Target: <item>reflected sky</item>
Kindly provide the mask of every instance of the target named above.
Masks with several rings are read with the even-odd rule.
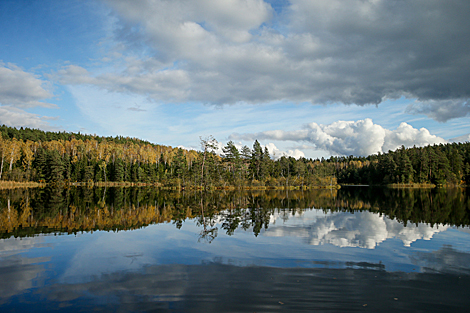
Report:
[[[460,311],[468,304],[465,287],[470,283],[469,276],[461,277],[411,273],[391,273],[383,271],[359,268],[351,269],[284,268],[249,266],[243,267],[213,262],[199,265],[186,265],[176,264],[148,266],[137,272],[116,272],[81,284],[56,284],[41,290],[41,296],[47,299],[48,303],[59,302],[65,307],[72,307],[87,301],[89,306],[97,307],[101,310],[132,311],[193,312],[273,312],[286,311],[297,312],[318,310],[351,311],[362,311],[366,306],[371,310],[378,310],[382,312],[408,311],[437,312],[444,310]],[[442,286],[448,287],[442,290]]]
[[[466,295],[470,290],[470,230],[447,225],[422,223],[405,225],[382,214],[365,211],[352,213],[344,212],[328,212],[312,209],[300,213],[277,213],[270,216],[269,227],[255,236],[253,230],[238,228],[230,236],[222,230],[210,243],[201,239],[201,219],[186,219],[179,230],[173,222],[156,224],[134,230],[114,232],[98,231],[59,236],[43,235],[32,237],[0,239],[0,312],[27,311],[37,312],[54,310],[66,312],[113,311],[210,312],[222,312],[337,311],[361,311],[365,308],[387,312],[405,311],[416,312],[464,311],[470,303]],[[212,228],[222,229],[223,218],[211,216]]]
[[[447,230],[450,226],[440,224],[432,226],[424,223],[412,224],[406,227],[395,219],[391,219],[383,215],[365,211],[352,214],[343,212],[333,213],[325,213],[321,211],[314,210],[312,211],[305,211],[302,215],[295,218],[290,218],[285,223],[282,216],[273,216],[273,220],[272,224],[264,235],[280,237],[293,236],[305,238],[307,244],[316,245],[331,244],[340,247],[357,247],[370,249],[374,249],[379,244],[390,238],[397,238],[401,240],[405,246],[409,246],[418,239],[430,240],[434,234]]]

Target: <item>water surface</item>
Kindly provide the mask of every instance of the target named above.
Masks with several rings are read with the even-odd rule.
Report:
[[[140,188],[118,189],[114,188],[51,190],[9,190],[0,192],[0,311],[5,312],[87,312],[91,311],[116,312],[288,312],[337,311],[424,312],[467,311],[470,303],[468,296],[470,289],[470,203],[466,191],[461,189],[407,190],[349,187],[334,191],[187,192],[169,192]]]

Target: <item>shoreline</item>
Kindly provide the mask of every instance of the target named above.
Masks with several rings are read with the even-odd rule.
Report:
[[[342,185],[310,186],[251,186],[249,185],[233,186],[228,185],[224,186],[164,186],[159,183],[129,182],[64,182],[64,183],[54,185],[56,186],[67,187],[71,186],[74,187],[155,187],[164,190],[239,190],[298,190],[321,189],[340,189]],[[51,184],[32,182],[0,181],[0,189],[29,188],[43,188]]]
[[[431,183],[421,184],[417,183],[399,184],[371,185],[340,184],[332,185],[321,185],[288,186],[255,186],[245,185],[235,186],[231,185],[223,186],[164,186],[160,183],[130,182],[63,182],[65,183],[55,185],[55,186],[68,187],[121,187],[125,188],[130,187],[155,187],[164,190],[304,190],[327,189],[340,189],[343,187],[382,187],[398,189],[422,189],[445,188],[465,188],[469,186],[465,185],[450,185],[446,184],[442,185],[430,184]],[[43,188],[49,185],[51,185],[43,182],[27,182],[5,181],[0,181],[0,189],[31,188]]]

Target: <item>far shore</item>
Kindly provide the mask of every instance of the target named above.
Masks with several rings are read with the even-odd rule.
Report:
[[[63,184],[59,184],[58,186],[69,187],[67,186],[80,187],[154,187],[166,190],[235,190],[239,189],[244,190],[299,190],[322,189],[340,189],[341,186],[348,187],[371,187],[406,188],[427,189],[439,187],[445,188],[464,187],[468,187],[465,185],[437,185],[428,183],[424,184],[413,183],[405,184],[370,185],[341,184],[320,186],[316,185],[292,186],[254,186],[249,185],[233,186],[229,185],[225,186],[213,186],[209,185],[205,186],[164,186],[160,183],[130,182],[64,182]],[[0,181],[0,189],[31,188],[42,188],[47,186],[48,184],[41,182],[27,182],[5,181]]]
[[[62,184],[55,185],[66,187],[70,186],[77,187],[152,187],[156,187],[165,190],[235,190],[239,189],[248,190],[297,190],[320,189],[341,189],[340,185],[310,186],[252,186],[248,185],[236,186],[215,186],[211,185],[203,186],[164,186],[160,183],[130,182],[65,182]],[[0,181],[0,189],[29,188],[45,187],[49,184],[44,183],[32,182],[1,181]]]

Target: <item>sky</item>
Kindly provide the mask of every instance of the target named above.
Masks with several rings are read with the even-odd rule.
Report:
[[[54,131],[78,132],[103,136],[129,136],[168,146],[200,149],[200,138],[214,137],[224,146],[230,139],[238,146],[252,147],[255,139],[267,147],[274,158],[284,155],[312,158],[347,155],[365,156],[399,148],[470,140],[470,1],[466,0],[289,0],[42,0],[1,0],[0,8],[0,124]]]

